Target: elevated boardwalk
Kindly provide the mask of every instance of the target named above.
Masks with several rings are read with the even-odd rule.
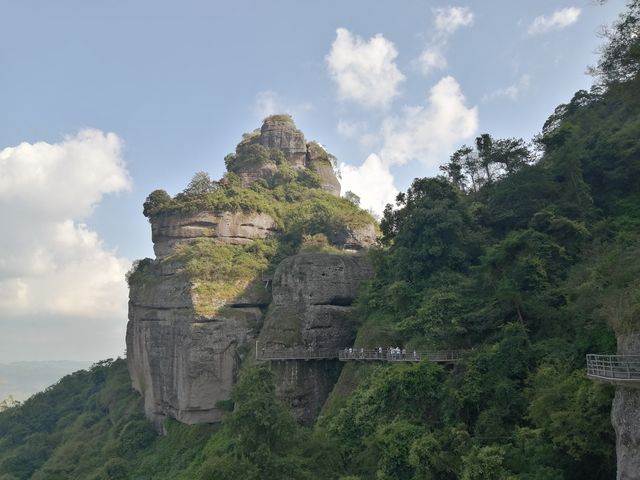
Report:
[[[587,354],[587,376],[592,379],[618,385],[632,386],[640,388],[640,355],[609,355]]]
[[[445,364],[454,364],[461,360],[465,352],[464,350],[428,351],[419,352],[413,351],[402,353],[393,353],[386,350],[370,349],[350,348],[338,350],[322,349],[315,350],[302,348],[286,349],[260,349],[256,343],[256,361],[277,361],[300,360],[304,361],[323,360],[355,361],[360,362],[404,362],[408,363],[424,361]]]

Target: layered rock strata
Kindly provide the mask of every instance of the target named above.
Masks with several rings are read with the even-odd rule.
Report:
[[[307,253],[287,258],[278,266],[273,279],[273,299],[259,337],[260,348],[285,350],[289,349],[330,350],[335,351],[353,344],[356,332],[353,316],[353,304],[360,284],[374,274],[368,257],[352,255],[337,255],[322,253]],[[271,367],[276,376],[276,394],[290,406],[293,414],[301,423],[309,425],[313,422],[336,382],[342,366],[337,360],[296,361],[274,362]]]
[[[213,238],[223,244],[244,244],[271,234],[274,226],[271,217],[261,214],[201,212],[194,214],[163,217],[152,223],[154,247],[158,259],[149,263],[140,271],[138,280],[130,284],[129,319],[127,330],[127,360],[133,387],[143,395],[146,414],[161,431],[163,418],[170,416],[184,423],[219,422],[223,416],[218,402],[228,400],[247,346],[252,344],[263,318],[263,310],[269,302],[268,292],[263,289],[247,289],[238,297],[231,299],[202,298],[197,292],[197,281],[179,273],[183,265],[170,257],[177,245],[199,238]],[[216,306],[211,316],[198,313],[202,304]]]
[[[157,258],[165,257],[172,253],[177,245],[188,242],[196,238],[214,238],[223,244],[238,245],[244,245],[250,243],[256,239],[263,239],[277,231],[277,227],[272,217],[263,213],[253,212],[249,213],[237,212],[202,211],[193,213],[179,213],[161,216],[152,221],[152,240],[154,244],[154,252]]]
[[[640,480],[640,384],[627,386],[617,386],[612,408],[611,418],[616,434],[617,480]],[[640,355],[640,333],[618,336],[618,355]]]

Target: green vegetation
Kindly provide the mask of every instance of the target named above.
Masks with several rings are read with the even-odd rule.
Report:
[[[182,266],[179,272],[194,280],[194,292],[199,297],[195,305],[196,313],[202,315],[213,315],[219,308],[230,300],[241,295],[249,296],[253,299],[253,303],[261,303],[260,299],[267,295],[259,275],[269,267],[270,262],[277,254],[277,243],[276,239],[257,240],[245,246],[229,245],[222,245],[211,239],[200,238],[188,244],[178,245],[174,254],[165,261],[171,262],[177,260]],[[266,297],[263,302],[268,303]]]
[[[141,415],[140,399],[131,389],[123,360],[108,361],[64,378],[56,386],[0,413],[0,480],[47,479],[190,479],[465,480],[603,480],[615,477],[615,437],[609,419],[613,388],[587,380],[584,373],[585,352],[615,352],[615,335],[640,331],[640,151],[639,2],[634,0],[611,32],[597,68],[598,86],[591,92],[579,91],[567,105],[558,106],[535,141],[538,156],[520,139],[497,139],[482,134],[472,147],[461,147],[442,168],[446,177],[416,179],[407,192],[398,195],[396,209],[388,208],[381,223],[382,247],[372,254],[377,273],[357,300],[361,326],[356,344],[365,346],[399,344],[408,348],[469,348],[464,360],[451,370],[426,362],[413,365],[348,365],[318,423],[310,430],[298,427],[275,397],[269,369],[246,367],[232,395],[234,406],[220,427],[182,425],[169,421],[167,436],[155,437]],[[177,251],[187,274],[206,280],[212,290],[227,275],[240,285],[280,256],[302,249],[324,249],[332,228],[369,220],[352,203],[301,185],[297,180],[273,187],[258,184],[242,189],[230,174],[217,190],[188,198],[153,192],[144,208],[150,217],[193,208],[234,208],[271,213],[283,228],[281,239],[258,242],[251,246],[212,249],[210,242],[196,242]],[[144,281],[151,264],[142,261],[129,280]]]

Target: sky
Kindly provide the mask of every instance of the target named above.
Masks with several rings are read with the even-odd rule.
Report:
[[[569,101],[575,91],[592,85],[585,68],[595,63],[602,25],[610,24],[624,8],[624,1],[569,0],[481,0],[453,3],[419,0],[385,1],[358,0],[317,2],[293,0],[215,2],[190,0],[172,1],[0,0],[0,337],[0,362],[35,360],[97,360],[124,354],[128,293],[124,277],[133,260],[153,256],[149,224],[142,214],[142,201],[158,187],[174,194],[182,190],[196,171],[207,171],[215,179],[224,173],[224,155],[233,151],[242,134],[260,126],[262,118],[273,113],[290,113],[307,138],[321,142],[339,159],[343,188],[359,194],[363,206],[378,212],[417,177],[434,176],[453,151],[485,131],[496,137],[533,137],[557,105]]]

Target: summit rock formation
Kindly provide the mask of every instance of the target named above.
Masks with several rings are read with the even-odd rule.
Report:
[[[218,190],[190,197],[182,193],[173,198],[160,190],[149,214],[155,258],[140,261],[130,276],[129,322],[127,328],[127,362],[133,386],[143,395],[146,414],[161,432],[167,416],[187,424],[220,422],[241,367],[254,361],[255,341],[269,348],[342,348],[352,344],[355,334],[352,305],[359,285],[373,274],[366,250],[375,243],[376,232],[373,218],[339,196],[340,186],[329,154],[318,142],[307,142],[288,115],[267,117],[261,129],[244,136],[234,153],[225,159],[229,173],[239,179],[238,187],[231,176],[225,176]],[[299,422],[309,424],[315,418],[335,383],[342,367],[336,360],[312,362],[289,362],[275,367],[278,396],[290,405]],[[283,188],[291,195],[306,195],[305,206],[270,194],[276,188]],[[307,237],[321,246],[319,252],[299,253]]]

